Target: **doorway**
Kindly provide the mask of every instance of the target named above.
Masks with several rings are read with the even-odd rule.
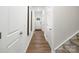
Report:
[[[35,25],[35,29],[42,29],[42,22],[40,18],[36,18]]]

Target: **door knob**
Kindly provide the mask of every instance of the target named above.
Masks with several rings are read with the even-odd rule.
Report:
[[[50,27],[49,30],[52,30]]]
[[[20,32],[20,35],[24,34],[22,33],[24,32]]]

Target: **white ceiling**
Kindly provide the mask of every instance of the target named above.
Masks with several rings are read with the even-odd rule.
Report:
[[[39,10],[37,9],[43,10],[47,7],[45,6],[30,6],[30,9],[35,10]]]

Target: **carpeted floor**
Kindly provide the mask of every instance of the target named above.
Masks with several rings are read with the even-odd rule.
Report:
[[[60,47],[56,50],[56,53],[79,53],[79,33],[73,37],[68,41],[65,43]]]

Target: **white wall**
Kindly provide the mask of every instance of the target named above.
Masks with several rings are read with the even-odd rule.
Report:
[[[46,12],[47,18],[46,16],[47,20],[47,29],[45,34],[46,34],[47,41],[48,41],[51,48],[52,49],[52,52],[54,52],[53,49],[54,49],[58,48],[61,44],[74,34],[77,32],[78,32],[79,28],[79,7],[75,7],[71,6],[73,7],[61,6],[48,6],[50,7],[46,7]]]
[[[42,29],[44,32],[45,33],[46,33],[47,27],[47,20],[46,16],[47,17],[46,15],[46,11],[45,7],[42,11]]]
[[[66,40],[72,35],[79,30],[79,7],[72,7],[74,6],[70,7],[64,6],[66,7],[62,6],[64,7],[55,7],[53,8],[53,12],[54,16],[53,14],[54,18],[54,22],[53,20],[54,26],[54,48],[56,48],[62,43]]]
[[[5,45],[6,41],[4,40],[8,39],[6,37],[7,33],[8,29],[7,31],[8,23],[8,7],[2,7],[1,5],[0,10],[0,31],[2,34],[1,33],[0,45],[0,53],[4,48],[5,50]]]
[[[77,6],[77,17],[79,17],[79,6]],[[79,27],[79,20],[78,20],[77,25],[78,29],[79,29],[78,25]]]
[[[25,14],[26,10],[25,7],[17,6],[19,7],[14,6],[10,6],[12,7],[9,7],[9,31],[8,29],[9,33],[10,33],[14,32],[21,28],[25,26],[25,20],[26,22],[25,17],[26,12]],[[22,21],[22,19],[23,19],[23,20]]]
[[[45,12],[46,10],[46,15],[45,13],[46,18],[46,22],[47,24],[46,25],[45,36],[50,46],[52,51],[51,52],[53,51],[53,44],[54,46],[53,39],[54,41],[53,37],[54,39],[53,34],[53,22],[52,24],[53,20],[53,7],[49,6],[47,6]]]

